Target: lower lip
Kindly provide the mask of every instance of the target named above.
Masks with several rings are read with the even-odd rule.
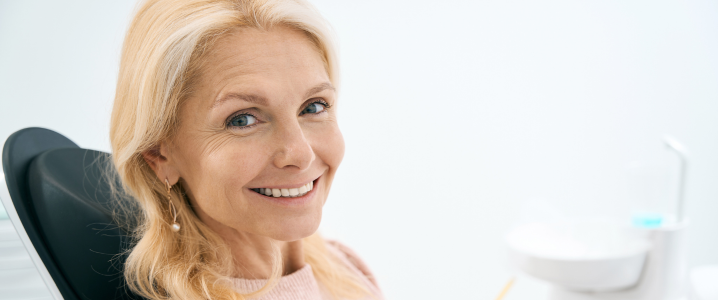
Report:
[[[310,202],[313,198],[316,193],[319,181],[322,177],[316,178],[313,183],[313,189],[304,195],[299,197],[276,197],[268,196],[249,190],[250,193],[252,193],[261,198],[279,205],[286,206],[301,206]]]

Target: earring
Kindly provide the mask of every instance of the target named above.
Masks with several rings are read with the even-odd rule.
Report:
[[[169,203],[169,207],[168,207],[173,216],[173,223],[171,226],[171,230],[175,232],[177,232],[180,230],[180,226],[177,222],[177,212],[176,208],[173,203],[171,197],[171,186],[168,181],[169,180],[165,179],[165,182],[167,190],[167,199]]]

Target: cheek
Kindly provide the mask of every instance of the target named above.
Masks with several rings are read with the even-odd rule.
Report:
[[[241,199],[237,199],[245,185],[259,174],[266,163],[266,157],[262,155],[263,151],[253,151],[254,147],[230,138],[226,141],[222,141],[220,146],[217,141],[204,143],[207,147],[198,148],[185,156],[189,164],[183,175],[190,191],[190,195],[196,204],[205,212],[228,212],[244,208],[245,204]]]
[[[316,136],[315,150],[318,157],[332,169],[336,170],[340,164],[344,156],[345,146],[343,137],[338,127],[335,123],[334,125],[327,128],[317,135]]]
[[[238,146],[229,146],[206,157],[202,172],[207,178],[211,178],[215,181],[224,185],[229,188],[239,188],[252,179],[264,168],[265,157],[261,156],[261,151],[253,151]]]

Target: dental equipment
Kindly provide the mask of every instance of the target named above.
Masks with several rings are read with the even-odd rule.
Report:
[[[684,215],[685,180],[688,162],[685,148],[673,138],[666,136],[663,140],[666,146],[678,155],[680,162],[676,217],[634,221],[636,225],[647,224],[651,226],[628,227],[622,224],[600,221],[584,221],[549,223],[532,223],[521,226],[509,233],[506,238],[512,263],[519,269],[532,276],[551,283],[553,287],[548,300],[686,300],[688,296],[688,278],[685,251],[685,238],[688,222]]]

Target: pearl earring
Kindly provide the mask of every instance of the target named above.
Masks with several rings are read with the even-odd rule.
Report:
[[[169,207],[168,207],[173,216],[173,223],[171,226],[171,230],[175,232],[177,232],[180,230],[180,226],[177,222],[177,212],[176,208],[173,203],[171,197],[171,186],[168,181],[169,180],[165,179],[165,182],[167,190],[167,199],[169,203]]]

